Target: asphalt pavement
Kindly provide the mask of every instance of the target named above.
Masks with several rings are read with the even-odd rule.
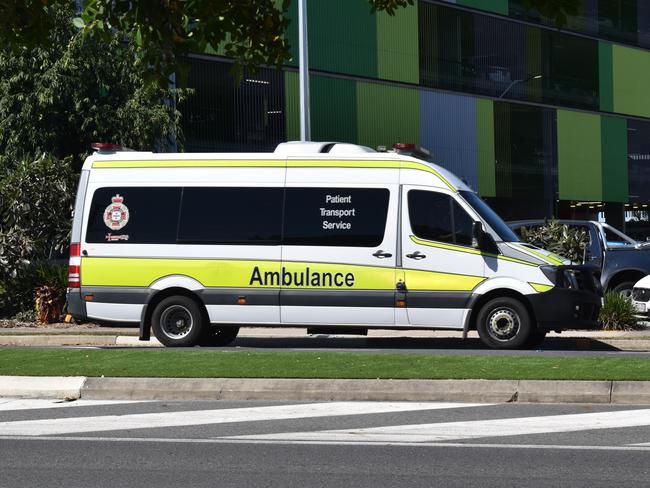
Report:
[[[491,487],[525,486],[532,487],[578,487],[647,486],[650,472],[647,461],[650,451],[650,409],[636,406],[433,403],[401,402],[337,402],[309,403],[265,402],[141,402],[16,400],[2,399],[0,403],[0,484],[3,488],[47,486],[86,487],[178,486],[269,487]]]

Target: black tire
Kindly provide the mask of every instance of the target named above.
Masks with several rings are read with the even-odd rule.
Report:
[[[479,336],[484,343],[491,348],[500,349],[513,349],[525,347],[533,329],[530,316],[527,309],[521,301],[508,297],[491,299],[480,310],[477,317],[477,329]]]
[[[168,347],[191,347],[198,344],[204,333],[205,322],[201,307],[196,301],[184,296],[172,296],[162,300],[153,310],[151,322],[154,335],[162,344]]]
[[[201,346],[215,347],[226,346],[233,342],[237,336],[239,331],[239,327],[231,326],[208,326],[201,341]]]
[[[614,288],[613,286],[612,290],[613,292],[621,294],[627,298],[631,298],[632,296],[632,290],[635,284],[635,282],[628,281],[617,284]]]

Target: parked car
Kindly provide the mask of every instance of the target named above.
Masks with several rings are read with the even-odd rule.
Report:
[[[646,276],[640,280],[634,285],[632,295],[633,303],[638,315],[637,316],[647,321],[650,319],[650,276]]]
[[[615,291],[631,297],[635,283],[650,273],[650,242],[641,242],[633,239],[608,224],[594,221],[574,220],[558,220],[559,223],[587,231],[589,238],[589,243],[585,253],[584,264],[592,264],[601,268],[601,283],[604,291]],[[532,228],[544,225],[545,221],[540,219],[509,222],[508,224],[519,236],[522,228]]]

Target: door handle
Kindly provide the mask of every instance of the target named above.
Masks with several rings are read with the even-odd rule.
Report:
[[[391,253],[384,252],[383,250],[379,250],[374,253],[373,252],[373,256],[378,258],[380,259],[393,257]]]
[[[415,251],[415,252],[411,254],[407,254],[406,257],[412,259],[418,260],[426,258],[426,255],[423,254],[418,251]]]

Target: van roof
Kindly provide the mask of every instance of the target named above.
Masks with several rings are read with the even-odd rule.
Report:
[[[342,167],[348,166],[345,162],[356,161],[374,161],[378,163],[377,167],[382,167],[381,162],[385,162],[387,166],[420,169],[436,175],[454,190],[472,190],[458,177],[441,166],[409,156],[392,152],[378,152],[366,147],[350,144],[319,142],[291,142],[279,144],[274,153],[265,152],[261,153],[158,153],[138,151],[97,152],[87,157],[82,169],[120,167],[118,168],[171,167],[175,161],[186,167],[195,166],[191,163],[196,161],[196,166],[207,167],[206,162],[214,160],[239,161],[269,161],[268,166],[275,166],[274,161],[280,166],[284,160],[339,160]],[[151,165],[146,162],[160,162],[160,165]],[[395,162],[408,163],[395,166]]]

